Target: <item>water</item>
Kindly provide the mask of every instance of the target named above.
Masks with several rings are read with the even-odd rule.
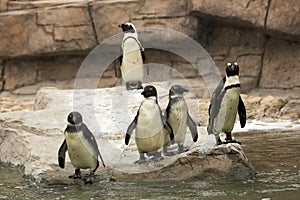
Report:
[[[157,183],[158,182],[144,183],[105,182],[88,185],[79,184],[70,186],[64,185],[47,185],[39,186],[28,179],[23,178],[21,170],[17,168],[7,167],[0,167],[0,199],[182,199],[213,199],[217,200],[222,199],[250,199],[279,200],[284,199],[289,200],[300,199],[300,131],[293,131],[295,132],[242,133],[234,135],[244,144],[242,146],[258,172],[257,179],[240,182],[212,181],[177,181]]]

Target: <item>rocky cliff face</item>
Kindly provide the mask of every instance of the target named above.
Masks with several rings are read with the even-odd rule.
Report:
[[[77,0],[43,1],[29,0],[25,1],[3,0],[0,4],[0,36],[1,40],[0,51],[0,87],[2,91],[12,91],[17,94],[34,93],[42,86],[57,86],[61,88],[72,88],[77,71],[85,57],[95,46],[112,36],[121,32],[117,25],[125,21],[132,21],[138,28],[153,27],[172,29],[188,35],[200,43],[208,52],[223,73],[226,61],[237,60],[241,67],[241,78],[243,90],[247,92],[256,87],[267,88],[292,88],[299,87],[300,66],[300,19],[299,15],[300,5],[297,0],[243,0],[225,1],[209,0],[192,0],[160,1],[156,0],[138,1],[134,0],[116,1]],[[186,78],[190,80],[200,78],[191,65],[182,59],[171,56],[169,52],[146,49],[146,54],[150,62],[164,64],[178,71]],[[114,77],[113,63],[105,72],[98,86],[114,86],[118,80]],[[163,73],[166,79],[177,79],[170,70]],[[152,41],[156,39],[154,35],[144,39]]]

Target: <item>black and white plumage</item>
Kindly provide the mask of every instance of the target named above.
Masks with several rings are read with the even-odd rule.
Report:
[[[140,154],[140,159],[134,163],[142,163],[146,161],[145,153],[149,156],[154,154],[154,160],[158,161],[164,158],[161,155],[161,151],[164,145],[166,135],[170,133],[170,138],[174,138],[173,132],[170,126],[164,123],[163,118],[160,107],[158,104],[156,87],[150,85],[146,86],[141,94],[145,97],[140,106],[136,116],[129,126],[127,130],[125,140],[125,144],[128,145],[131,135],[135,129],[135,140],[139,154]]]
[[[82,121],[82,117],[80,113],[76,112],[72,112],[67,116],[68,123],[67,127],[64,132],[65,138],[58,152],[58,162],[60,167],[63,168],[65,167],[65,154],[67,150],[72,165],[75,169],[75,174],[68,177],[73,179],[82,178],[81,175],[80,169],[90,169],[90,173],[87,179],[84,180],[87,182],[91,182],[93,178],[94,173],[97,169],[99,165],[98,156],[99,156],[101,160],[104,167],[105,165],[102,157],[98,148],[98,146],[94,136],[88,128]]]
[[[246,123],[246,110],[244,104],[240,95],[239,67],[237,62],[231,62],[227,63],[226,70],[226,75],[219,83],[213,94],[211,99],[211,103],[209,107],[209,124],[207,128],[209,134],[214,134],[216,138],[217,144],[228,143],[234,142],[239,143],[239,142],[232,139],[231,133],[233,129],[236,118],[236,114],[238,113],[240,120],[240,124],[243,129]],[[222,142],[219,135],[223,131],[226,135],[226,142]]]
[[[196,142],[198,138],[197,126],[189,114],[187,105],[184,99],[183,95],[184,93],[190,91],[179,85],[174,85],[170,88],[169,93],[169,100],[165,115],[167,123],[171,126],[173,131],[174,137],[174,143],[178,143],[178,153],[180,153],[184,152],[183,145],[185,141],[186,134],[186,130],[187,126],[189,128],[194,142]],[[166,141],[166,145],[170,144],[170,139],[167,135]],[[168,155],[167,149],[165,147],[164,152],[164,154]]]
[[[135,26],[129,22],[122,24],[118,26],[123,29],[124,35],[121,46],[121,55],[119,59],[119,66],[116,67],[116,77],[121,78],[122,76],[122,80],[126,83],[127,90],[136,89],[142,89],[142,83],[144,75],[144,69],[143,65],[145,61],[144,49],[139,41],[137,32]]]

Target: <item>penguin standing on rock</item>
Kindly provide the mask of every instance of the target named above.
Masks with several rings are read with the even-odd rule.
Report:
[[[136,116],[129,126],[127,130],[125,139],[125,143],[127,146],[134,129],[135,131],[135,140],[139,154],[140,154],[140,159],[134,162],[140,164],[146,162],[145,152],[149,156],[154,156],[154,161],[159,161],[163,159],[161,155],[161,151],[165,143],[166,134],[170,134],[171,141],[174,137],[173,132],[169,125],[164,123],[160,107],[159,107],[157,99],[157,92],[155,86],[146,86],[141,94],[145,97],[140,106]]]
[[[78,179],[82,178],[80,169],[90,169],[90,173],[88,177],[84,178],[85,183],[91,183],[94,178],[94,173],[97,169],[99,165],[98,156],[99,156],[101,160],[104,167],[105,165],[97,145],[95,138],[86,125],[82,121],[82,117],[80,113],[76,112],[71,112],[67,119],[68,123],[67,127],[64,132],[65,138],[58,152],[58,162],[60,167],[63,168],[65,167],[65,154],[67,150],[71,161],[71,162],[75,169],[75,174],[69,176],[69,178]]]
[[[184,93],[190,91],[179,85],[174,85],[170,88],[169,93],[169,102],[165,114],[167,123],[171,126],[174,134],[174,142],[178,144],[178,153],[183,153],[184,151],[183,145],[185,141],[186,131],[187,125],[189,128],[194,142],[196,142],[198,138],[198,135],[197,128],[196,124],[191,117],[188,112],[188,108],[183,96]],[[170,139],[167,135],[166,141],[166,145],[170,144]],[[164,154],[167,155],[172,155],[166,150],[168,149],[164,148]]]
[[[138,35],[135,27],[131,22],[127,22],[118,26],[123,29],[124,35],[121,46],[121,55],[119,59],[121,64],[116,68],[116,77],[121,78],[122,76],[122,80],[126,83],[126,90],[138,89],[142,89],[142,83],[144,75],[144,69],[143,65],[145,61],[145,57],[144,50],[138,38]]]
[[[220,82],[214,92],[211,99],[211,103],[209,107],[209,124],[207,128],[209,134],[215,134],[217,144],[230,143],[241,143],[232,139],[231,132],[234,126],[236,119],[236,114],[238,113],[240,120],[240,124],[243,129],[246,123],[246,110],[244,104],[240,95],[239,67],[237,62],[231,62],[227,63],[226,70],[226,75]],[[226,135],[225,142],[222,142],[219,135],[223,131]]]

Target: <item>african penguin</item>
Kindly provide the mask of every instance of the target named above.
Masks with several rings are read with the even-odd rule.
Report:
[[[144,75],[144,69],[143,65],[145,61],[145,57],[144,50],[138,38],[138,35],[135,27],[131,22],[127,22],[118,26],[123,29],[124,35],[121,46],[121,55],[119,59],[120,63],[116,68],[116,77],[121,78],[122,76],[122,80],[126,83],[126,90],[138,89],[142,89],[142,83]]]
[[[183,97],[184,93],[190,91],[179,85],[174,85],[170,88],[169,93],[169,101],[165,114],[166,120],[171,127],[173,131],[174,137],[174,142],[178,144],[178,153],[180,153],[184,152],[183,145],[185,141],[186,131],[187,125],[189,128],[194,142],[196,142],[198,138],[197,126],[189,114],[187,105]],[[166,141],[166,145],[164,149],[164,154],[167,155],[173,155],[168,152],[166,147],[170,144],[170,139],[168,135],[167,136]]]
[[[140,159],[135,162],[139,164],[146,162],[145,152],[149,156],[154,155],[154,160],[157,161],[162,160],[161,151],[164,145],[165,141],[166,134],[170,134],[170,138],[173,139],[174,137],[171,127],[164,123],[160,107],[158,104],[156,87],[150,85],[145,87],[141,94],[146,98],[142,101],[136,116],[129,126],[127,130],[125,139],[125,143],[127,146],[134,129],[135,131],[135,140],[139,154],[140,154]]]
[[[224,143],[241,143],[232,139],[231,132],[233,130],[234,124],[236,120],[236,114],[238,113],[240,120],[240,124],[243,129],[246,123],[246,110],[244,104],[240,95],[239,67],[237,62],[228,62],[226,68],[226,75],[219,83],[213,94],[211,99],[211,103],[209,107],[209,124],[207,128],[209,134],[215,134],[217,145]],[[219,135],[223,131],[226,135],[226,142],[222,142]]]
[[[65,154],[67,150],[72,164],[75,169],[75,174],[68,177],[70,178],[77,179],[82,178],[80,169],[90,169],[90,173],[88,177],[84,179],[86,183],[91,183],[94,177],[94,173],[97,169],[99,165],[98,156],[99,156],[101,160],[104,167],[105,165],[97,145],[95,138],[86,125],[83,123],[81,114],[78,112],[71,112],[67,118],[68,123],[67,127],[64,132],[65,138],[58,152],[58,162],[60,167],[64,169],[65,163]]]

